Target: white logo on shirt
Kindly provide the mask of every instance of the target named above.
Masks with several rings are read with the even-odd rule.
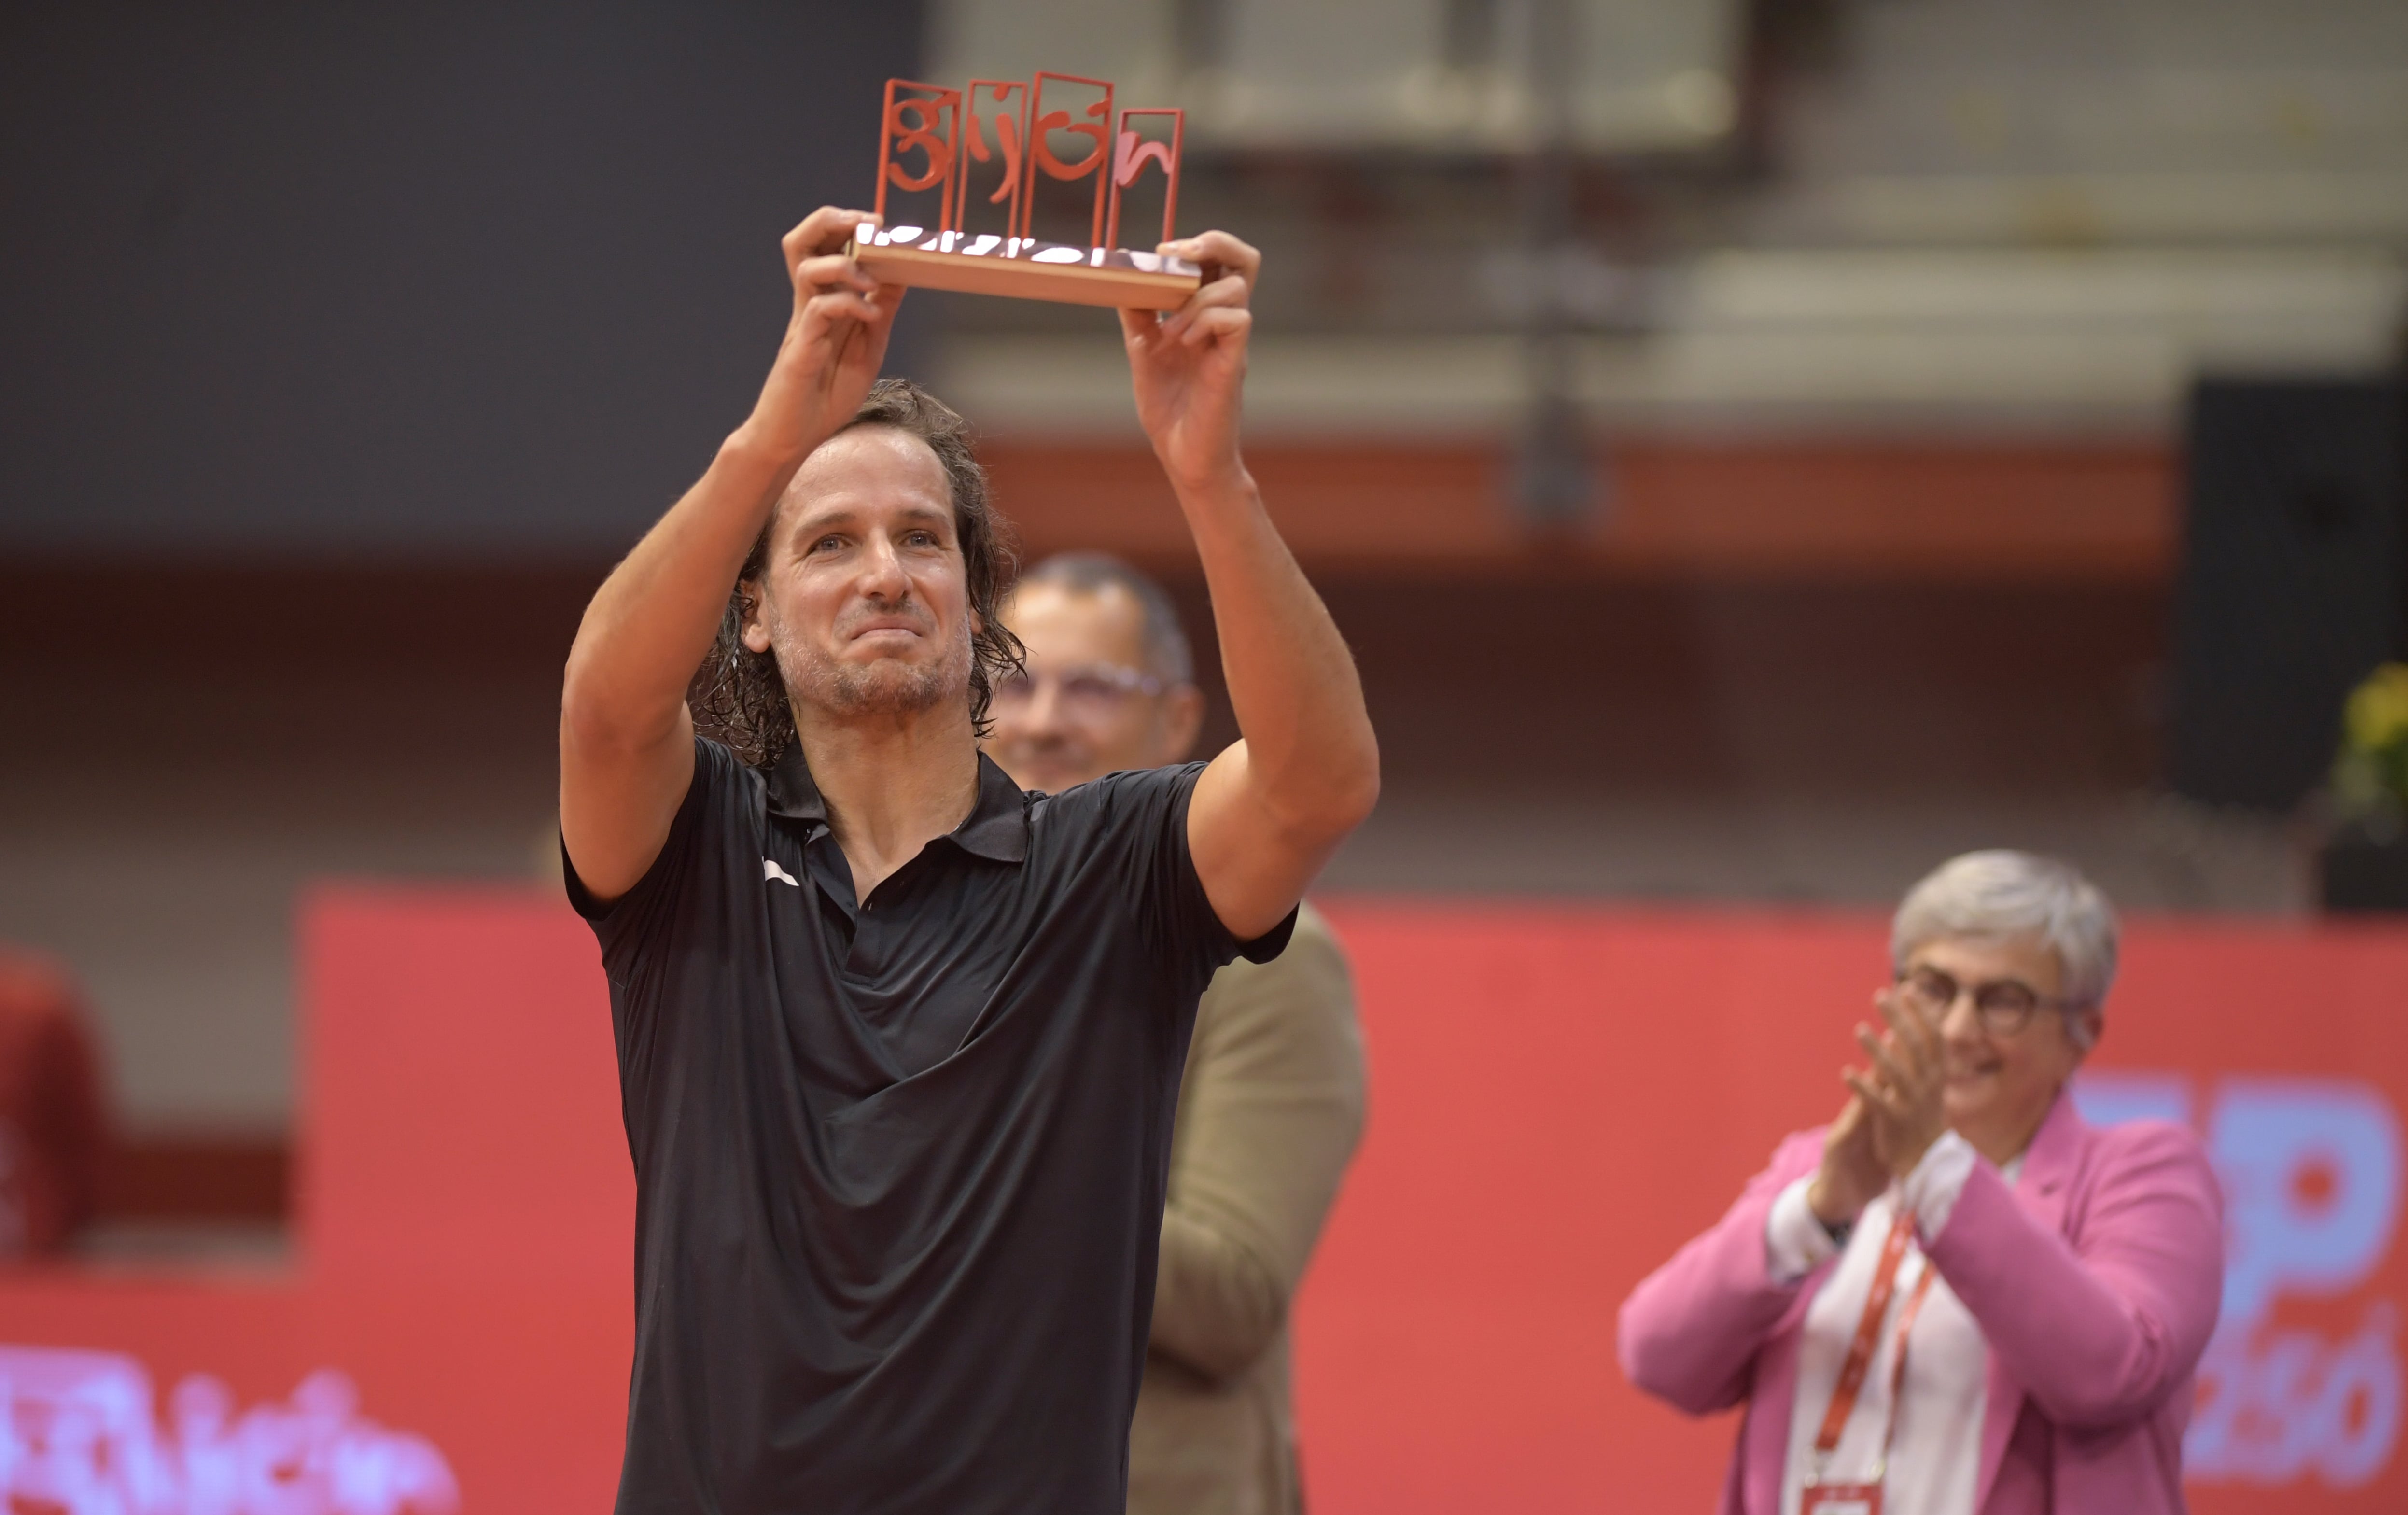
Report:
[[[783,881],[792,886],[799,888],[798,880],[787,872],[774,861],[764,858],[763,863],[765,882],[772,880]]]

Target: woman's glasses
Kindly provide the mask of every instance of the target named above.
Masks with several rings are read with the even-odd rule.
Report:
[[[1971,994],[1977,1017],[1985,1032],[1994,1036],[2012,1037],[2022,1031],[2040,1008],[2071,1009],[2072,1001],[2044,996],[2020,980],[2005,979],[1975,984],[1961,984],[1948,974],[1928,966],[1917,966],[1900,977],[1898,985],[1908,1003],[1935,1022],[1945,1017],[1961,994]]]

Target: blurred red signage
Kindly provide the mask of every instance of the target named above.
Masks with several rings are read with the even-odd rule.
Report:
[[[297,1253],[289,1271],[190,1274],[30,1268],[0,1276],[0,1509],[10,1515],[533,1515],[607,1508],[616,1481],[631,1331],[632,1202],[604,989],[590,933],[559,905],[519,892],[343,889],[305,909],[306,1100]],[[1884,922],[1873,917],[1354,902],[1331,910],[1355,958],[1373,1069],[1372,1126],[1297,1311],[1298,1401],[1314,1508],[1342,1515],[1594,1509],[1610,1493],[1634,1508],[1711,1508],[1736,1422],[1685,1421],[1630,1390],[1613,1366],[1613,1311],[1635,1280],[1715,1216],[1785,1131],[1828,1116],[1851,1024],[1882,970]],[[2400,1235],[2400,1111],[2408,1106],[2408,932],[2138,922],[2085,1100],[2095,1119],[2162,1113],[2199,1126],[2231,1192],[2231,1279],[2189,1445],[2192,1507],[2204,1515],[2259,1508],[2271,1491],[2301,1515],[2408,1508],[2395,1321],[2408,1283]]]

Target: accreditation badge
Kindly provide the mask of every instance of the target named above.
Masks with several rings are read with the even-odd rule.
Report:
[[[1810,1484],[1803,1489],[1799,1515],[1882,1515],[1882,1486],[1879,1482],[1844,1484]]]
[[[1927,1264],[1900,1311],[1884,1434],[1870,1482],[1826,1483],[1820,1476],[1838,1448],[1863,1385],[1912,1236],[1912,1218],[1901,1208],[1885,1238],[1860,1322],[1842,1367],[1831,1400],[1813,1446],[1813,1462],[1801,1493],[1800,1515],[1882,1515],[1884,1478],[1895,1432],[1898,1403],[1902,1394],[1911,1329],[1935,1274]]]

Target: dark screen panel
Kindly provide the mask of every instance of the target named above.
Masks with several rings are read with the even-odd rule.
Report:
[[[866,202],[873,188],[880,86],[918,52],[918,7],[860,4],[542,5],[506,0],[473,6],[14,5],[0,11],[0,550],[393,550],[443,556],[622,547],[698,470],[749,406],[789,306],[776,239],[814,204]],[[893,365],[913,365],[907,334]]]
[[[2195,391],[2188,415],[2186,524],[2176,610],[2174,712],[2170,777],[2176,791],[2208,802],[2277,808],[2291,807],[2324,779],[2337,746],[2341,707],[2350,688],[2374,665],[2398,652],[2401,615],[2401,399],[2393,384],[2372,380],[2204,382]]]

